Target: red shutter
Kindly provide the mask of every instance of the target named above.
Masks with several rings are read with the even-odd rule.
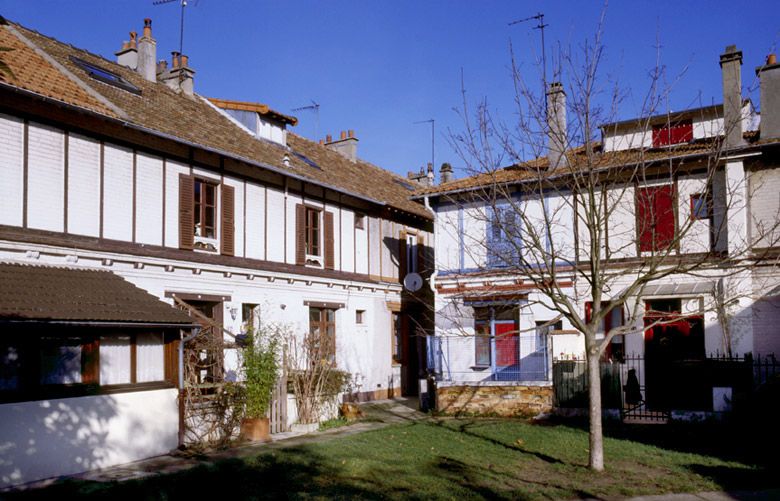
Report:
[[[296,215],[295,225],[296,245],[296,249],[295,253],[296,259],[296,264],[300,265],[304,265],[306,261],[306,247],[305,243],[306,237],[306,210],[304,204],[297,204],[295,213]]]
[[[234,225],[235,203],[234,188],[223,183],[221,186],[221,219],[220,223],[221,233],[220,238],[221,254],[231,256],[235,254],[234,232],[235,234]]]
[[[399,281],[402,283],[407,273],[407,240],[406,242],[407,235],[406,230],[401,230],[399,237]]]
[[[335,265],[334,250],[334,217],[332,212],[325,211],[323,215],[324,237],[324,268],[329,269],[334,269]]]
[[[692,121],[688,121],[681,123],[667,126],[667,125],[654,126],[652,133],[653,147],[658,147],[691,142],[693,138],[693,132]]]
[[[640,252],[646,252],[667,249],[675,239],[674,189],[673,185],[666,185],[657,187],[639,188],[637,192],[636,202],[637,232]]]
[[[194,249],[194,178],[180,173],[179,178],[179,247],[182,249]]]

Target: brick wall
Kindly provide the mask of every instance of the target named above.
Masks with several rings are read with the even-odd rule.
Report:
[[[436,407],[438,412],[446,414],[461,414],[511,416],[530,416],[552,411],[553,395],[553,386],[528,386],[514,385],[512,386],[452,386],[438,387],[436,391]]]

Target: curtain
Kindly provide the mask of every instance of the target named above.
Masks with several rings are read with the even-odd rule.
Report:
[[[130,336],[124,336],[115,335],[111,336],[101,336],[99,352],[100,356],[100,385],[127,384],[131,383],[131,340]]]
[[[162,381],[165,379],[164,366],[164,347],[162,334],[158,333],[144,333],[137,336],[137,377],[136,379],[138,383],[147,382]]]

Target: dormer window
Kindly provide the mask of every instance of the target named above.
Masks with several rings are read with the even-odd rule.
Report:
[[[662,147],[691,142],[693,139],[693,129],[692,120],[686,120],[672,124],[668,123],[657,125],[653,127],[652,137],[653,147]]]

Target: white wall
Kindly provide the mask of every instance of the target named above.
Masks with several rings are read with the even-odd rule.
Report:
[[[133,199],[133,151],[106,143],[104,150],[104,219],[103,234],[104,238],[128,241],[132,241]]]
[[[155,245],[161,245],[163,236],[162,226],[163,216],[163,162],[161,158],[151,156],[141,153],[136,153],[136,242]]]
[[[28,151],[28,180],[39,180],[39,182],[28,182],[27,200],[28,226],[32,228],[55,231],[63,231],[64,223],[64,133],[60,130],[30,122],[29,128]]]
[[[67,475],[129,462],[166,453],[176,447],[178,442],[178,424],[177,389],[165,389],[108,395],[0,404],[0,487],[23,483],[54,476]]]
[[[23,222],[23,184],[24,172],[23,168],[24,136],[24,125],[22,120],[11,116],[0,114],[0,177],[1,181],[0,186],[0,224],[5,224],[17,226],[21,226]]]
[[[68,191],[68,232],[95,237],[99,237],[100,225],[100,143],[87,137],[71,134],[69,140]]]
[[[751,241],[758,247],[764,247],[780,245],[780,168],[750,171],[749,178],[751,200],[750,205],[750,221]]]

